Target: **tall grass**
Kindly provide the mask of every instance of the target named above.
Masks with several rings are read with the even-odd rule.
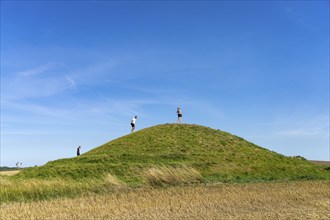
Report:
[[[76,197],[90,192],[101,193],[107,192],[118,189],[126,187],[126,183],[122,182],[116,177],[110,174],[106,174],[102,179],[91,179],[93,178],[79,180],[79,181],[71,179],[62,179],[58,178],[54,179],[24,179],[26,180],[18,179],[11,179],[3,177],[0,177],[0,203],[6,203],[15,201],[22,202],[26,202],[38,200],[38,201],[62,197]]]
[[[127,186],[127,184],[123,181],[120,180],[115,176],[111,174],[106,174],[104,178],[106,184],[110,184],[109,185],[114,187],[117,188],[126,188]]]
[[[0,203],[6,203],[14,201],[18,201],[23,202],[37,200],[42,200],[61,197],[74,197],[79,196],[84,193],[92,192],[97,193],[106,193],[113,192],[117,190],[129,188],[128,184],[112,174],[107,173],[101,178],[89,178],[77,180],[71,179],[62,179],[58,178],[48,179],[37,179],[33,178],[27,179],[16,179],[0,176]],[[202,182],[203,178],[199,172],[192,168],[184,165],[176,167],[154,166],[145,170],[141,170],[139,176],[150,186],[178,185]]]
[[[177,185],[178,185],[190,183],[198,183],[203,181],[203,178],[199,172],[195,169],[194,168],[183,165],[177,167],[155,166],[154,166],[148,169],[144,172],[144,176],[146,183],[152,186]]]
[[[91,190],[94,186],[98,184],[98,181],[92,180],[91,179],[84,181],[80,182],[66,179],[55,179],[45,180],[33,179],[19,180],[4,178],[0,178],[0,202],[3,203],[13,201],[20,201],[24,202],[34,200],[42,200],[60,197],[72,197],[81,194],[87,190]]]
[[[0,207],[0,216],[4,219],[87,219],[208,219],[243,219],[245,220],[254,219],[330,219],[329,201],[330,195],[329,181],[300,181],[298,182],[283,182],[244,184],[220,184],[214,185],[156,188],[143,188],[133,189],[126,191],[116,191],[113,193],[105,195],[99,195],[91,194],[78,198],[72,199],[64,198],[48,201],[25,203],[18,203],[2,204]]]
[[[10,170],[8,171],[0,171],[0,175],[8,176],[12,176],[17,174],[22,170]]]

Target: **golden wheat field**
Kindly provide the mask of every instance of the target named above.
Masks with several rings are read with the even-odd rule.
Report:
[[[21,171],[22,170],[14,170],[12,171],[2,171],[1,170],[0,175],[7,176],[11,176],[15,175]]]
[[[103,195],[87,195],[73,199],[68,198],[26,203],[10,203],[1,205],[1,219],[48,219],[330,219],[330,181],[302,181],[297,182],[258,183],[242,184],[224,184],[197,186],[188,186],[161,188],[119,189],[111,194]]]

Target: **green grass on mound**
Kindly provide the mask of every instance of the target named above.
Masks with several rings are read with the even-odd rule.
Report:
[[[111,141],[86,153],[72,159],[62,159],[50,162],[43,166],[26,169],[14,178],[36,178],[40,179],[59,178],[64,178],[80,180],[92,178],[96,179],[103,178],[105,174],[111,174],[129,185],[140,185],[146,183],[146,171],[156,166],[173,168],[188,167],[193,169],[200,173],[205,182],[240,182],[282,180],[317,179],[329,179],[330,174],[305,160],[298,158],[287,157],[260,147],[241,138],[222,131],[216,130],[202,126],[183,124],[165,124],[147,128]]]
[[[197,125],[177,124],[167,124],[147,128],[114,140],[77,157],[52,161],[43,166],[24,169],[20,173],[13,176],[0,176],[0,203],[6,203],[14,201],[21,201],[41,200],[62,197],[74,197],[91,193],[103,193],[114,192],[119,189],[124,190],[139,186],[163,187],[164,186],[220,182],[253,182],[279,180],[330,179],[330,173],[318,166],[314,165],[299,157],[293,158],[284,156],[255,145],[241,138],[225,132]]]

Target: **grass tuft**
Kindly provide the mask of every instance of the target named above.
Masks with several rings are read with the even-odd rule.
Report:
[[[178,167],[154,166],[146,170],[144,173],[145,180],[148,185],[154,186],[175,185],[179,185],[191,183],[198,183],[203,182],[203,178],[199,172],[195,169],[194,168],[183,165],[179,167]]]
[[[128,185],[124,182],[120,180],[115,176],[110,174],[106,174],[104,178],[106,184],[110,184],[109,185],[114,187],[117,188],[126,188],[127,186]]]

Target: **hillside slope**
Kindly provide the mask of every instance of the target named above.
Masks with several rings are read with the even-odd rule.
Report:
[[[145,170],[154,166],[172,167],[185,166],[191,167],[198,171],[206,181],[239,182],[293,179],[329,179],[329,173],[306,161],[299,158],[286,157],[258,146],[243,139],[225,132],[197,125],[179,124],[165,124],[147,128],[111,141],[75,158],[52,161],[43,166],[27,169],[20,173],[17,178],[35,177],[40,178],[70,178],[77,179],[94,177],[99,178],[109,173],[130,184],[141,184],[143,180],[142,174]]]

